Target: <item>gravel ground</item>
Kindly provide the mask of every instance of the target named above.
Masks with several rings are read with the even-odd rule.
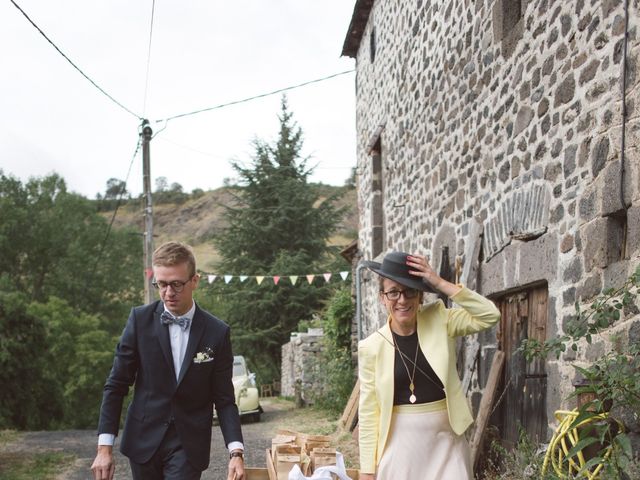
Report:
[[[75,463],[57,476],[57,480],[92,480],[90,466],[95,456],[97,437],[94,430],[68,430],[66,431],[50,431],[28,432],[21,434],[17,441],[0,446],[0,453],[32,453],[46,451],[59,451],[72,454],[76,457]],[[243,422],[243,432],[246,453],[245,464],[251,467],[265,467],[265,450],[270,447],[272,437],[291,411],[291,405],[287,403],[275,402],[268,399],[260,399],[264,411],[260,422]],[[221,432],[219,426],[212,426],[211,462],[209,468],[203,473],[202,480],[226,480],[228,460],[228,452],[224,446]],[[127,458],[118,451],[116,455],[116,470],[115,479],[120,480],[132,480]]]

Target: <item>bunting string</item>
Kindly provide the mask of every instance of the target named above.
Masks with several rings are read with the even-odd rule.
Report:
[[[222,279],[226,285],[237,279],[241,284],[250,281],[254,281],[260,286],[265,279],[269,279],[275,285],[282,285],[284,279],[288,279],[291,285],[296,286],[301,275],[234,275],[226,274],[202,273],[202,277],[207,279],[208,283],[212,284],[218,279]],[[311,285],[316,278],[321,278],[325,283],[329,283],[332,278],[336,279],[339,277],[331,272],[324,272],[326,273],[306,274],[302,277],[306,278],[308,284]],[[338,271],[340,280],[346,281],[350,273],[349,271]]]

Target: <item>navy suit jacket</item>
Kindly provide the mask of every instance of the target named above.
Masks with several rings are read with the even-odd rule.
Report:
[[[151,304],[133,308],[116,349],[113,366],[104,388],[98,432],[117,435],[123,402],[130,386],[134,384],[134,397],[129,407],[122,435],[120,448],[122,453],[137,463],[146,463],[156,451],[171,422],[173,422],[189,461],[196,469],[205,470],[209,464],[213,408],[214,402],[225,443],[243,441],[232,381],[233,357],[230,340],[230,327],[222,321],[196,306],[183,363],[177,381],[172,356],[168,328],[161,323],[160,316],[164,310],[163,302],[157,301]],[[193,362],[196,353],[213,350],[213,361],[198,363]]]

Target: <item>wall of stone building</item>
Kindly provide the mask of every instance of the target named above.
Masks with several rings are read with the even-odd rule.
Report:
[[[300,394],[303,400],[307,403],[312,403],[315,373],[319,358],[323,349],[323,334],[322,329],[311,329],[306,333],[293,333],[289,342],[285,344],[281,347],[282,356],[281,365],[281,395],[291,397],[296,397],[296,382],[299,382]]]
[[[440,246],[449,244],[451,255],[464,255],[473,221],[483,225],[482,245],[477,289],[485,295],[496,296],[534,283],[547,282],[549,293],[549,335],[557,334],[572,311],[575,300],[591,298],[604,287],[620,284],[640,261],[640,81],[639,0],[629,0],[626,90],[627,119],[624,131],[626,145],[623,151],[622,78],[625,17],[622,0],[521,0],[521,18],[509,29],[513,0],[454,0],[447,2],[420,0],[377,0],[373,5],[356,58],[359,245],[364,259],[372,259],[373,218],[383,215],[384,249],[431,252],[433,265],[438,265]],[[572,364],[580,360],[567,355],[549,365],[549,420],[556,408],[563,407],[575,375]],[[373,332],[386,318],[378,301],[376,278],[363,274],[363,336]],[[631,315],[618,326],[629,340],[640,330],[640,317]],[[382,160],[381,178],[373,178],[371,147],[380,145]],[[375,212],[374,193],[382,196],[382,212]],[[601,347],[593,347],[584,359],[595,356]]]

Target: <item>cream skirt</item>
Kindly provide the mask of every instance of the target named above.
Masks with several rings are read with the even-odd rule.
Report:
[[[376,480],[464,480],[473,478],[470,457],[470,448],[464,435],[456,435],[451,429],[447,413],[446,400],[424,404],[394,406],[388,440],[378,467]]]

